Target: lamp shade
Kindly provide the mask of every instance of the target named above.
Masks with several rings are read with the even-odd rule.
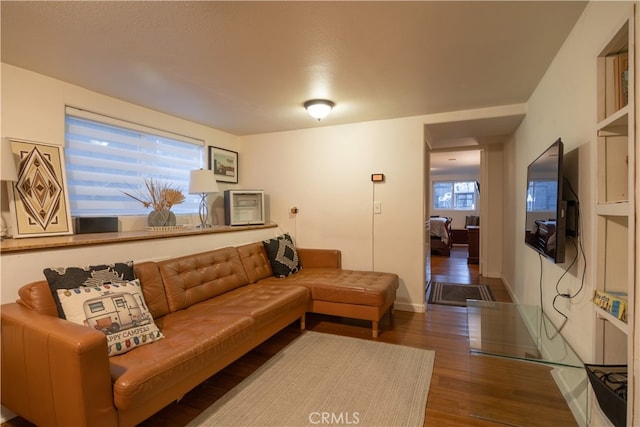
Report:
[[[0,141],[0,160],[1,164],[0,175],[0,181],[17,181],[18,178],[16,166],[13,153],[11,147],[11,141],[7,138],[2,138]]]
[[[197,170],[193,170],[190,172],[189,191],[188,189],[189,194],[215,193],[219,192],[217,182],[214,174],[212,170],[206,169],[201,169]]]
[[[331,101],[323,99],[313,99],[315,100],[310,100],[304,103],[304,106],[310,116],[318,120],[319,121],[327,116],[332,109],[336,105]]]

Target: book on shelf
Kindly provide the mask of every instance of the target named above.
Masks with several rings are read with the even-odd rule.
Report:
[[[628,104],[628,90],[629,72],[628,53],[626,52],[617,55],[614,67],[615,71],[616,99],[617,109],[620,109]]]
[[[595,290],[594,294],[593,301],[598,307],[626,323],[626,311],[628,296],[626,292]]]
[[[606,69],[605,73],[606,77],[605,86],[606,116],[607,116],[619,110],[628,104],[629,74],[629,69],[628,52],[618,52],[607,56],[605,65]]]

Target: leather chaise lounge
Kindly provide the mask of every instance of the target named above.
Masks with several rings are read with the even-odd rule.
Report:
[[[172,402],[178,400],[194,387],[296,320],[304,330],[306,311],[372,321],[372,335],[377,337],[379,320],[387,311],[391,314],[399,279],[393,273],[361,272],[341,269],[341,252],[335,250],[298,249],[302,270],[285,278],[275,278],[262,241],[251,244],[214,250],[159,262],[146,262],[135,265],[135,273],[140,282],[146,304],[163,338],[119,355],[109,357],[106,337],[103,332],[59,318],[47,281],[32,282],[19,289],[19,302],[1,305],[1,399],[4,406],[32,423],[41,426],[134,426]]]

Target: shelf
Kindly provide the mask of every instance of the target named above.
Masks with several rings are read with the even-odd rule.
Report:
[[[593,263],[594,267],[593,285],[599,291],[626,294],[625,304],[626,320],[621,320],[593,303],[595,325],[594,354],[598,364],[634,365],[629,380],[627,408],[617,411],[627,415],[628,425],[639,425],[639,377],[637,337],[639,321],[635,314],[638,298],[635,279],[637,266],[636,208],[638,183],[637,171],[638,151],[636,144],[636,112],[635,108],[637,88],[635,84],[636,72],[635,67],[636,59],[633,8],[629,8],[629,15],[596,58],[596,121],[594,131],[595,140],[593,153],[596,178],[594,217],[595,226]]]
[[[627,335],[629,334],[630,328],[628,324],[613,316],[609,313],[602,309],[594,305],[595,310],[598,317],[603,320],[607,321],[618,329],[622,332]]]
[[[595,214],[603,216],[621,216],[625,217],[629,215],[629,205],[628,201],[619,201],[621,202],[598,203],[595,208]]]
[[[629,106],[626,105],[599,123],[597,125],[598,136],[604,137],[605,136],[628,136],[628,126]]]
[[[629,190],[630,186],[629,180],[630,174],[629,167],[633,165],[633,159],[629,159],[633,154],[633,147],[629,147],[629,138],[625,135],[616,135],[612,134],[608,136],[599,136],[597,142],[597,175],[598,179],[597,184],[597,200],[599,204],[604,204],[628,201],[630,196]],[[606,129],[613,129],[611,126]]]
[[[157,239],[193,236],[207,234],[225,233],[277,227],[275,223],[270,222],[263,225],[254,225],[237,227],[231,226],[213,226],[209,228],[189,228],[185,227],[166,231],[153,231],[143,230],[119,232],[79,234],[71,235],[27,238],[21,239],[5,239],[0,242],[0,254],[44,250],[51,250],[59,248],[63,248],[120,243]]]

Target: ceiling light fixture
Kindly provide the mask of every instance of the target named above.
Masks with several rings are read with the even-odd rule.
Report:
[[[310,116],[318,120],[319,121],[326,117],[335,105],[334,102],[324,99],[315,99],[304,102],[304,106]]]

